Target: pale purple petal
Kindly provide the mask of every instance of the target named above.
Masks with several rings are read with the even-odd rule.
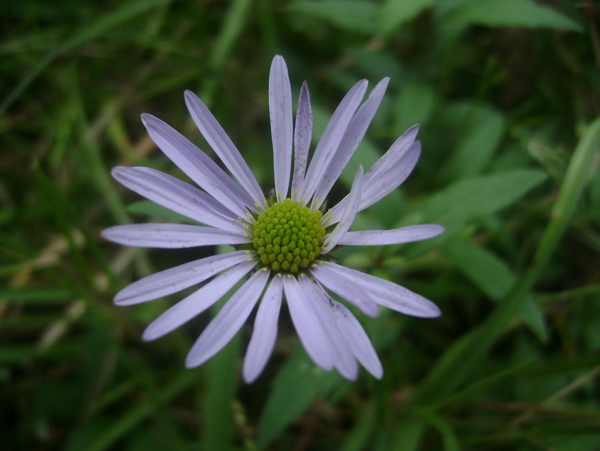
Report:
[[[380,104],[389,81],[389,78],[384,78],[373,90],[367,100],[357,111],[350,122],[334,158],[330,162],[328,167],[320,181],[314,196],[319,201],[312,206],[318,208],[327,197],[332,187],[337,180],[363,138]]]
[[[269,279],[270,271],[259,270],[232,296],[206,328],[192,347],[186,359],[186,367],[191,368],[201,365],[222,349],[240,329],[252,311]]]
[[[244,218],[248,209],[254,204],[249,195],[235,183],[214,161],[182,135],[167,124],[151,115],[143,113],[142,120],[151,138],[164,153],[187,175],[199,186],[238,216]]]
[[[284,59],[278,54],[272,62],[269,80],[269,106],[273,147],[274,165],[275,189],[277,200],[280,201],[287,196],[290,178],[292,155],[293,125],[291,90],[287,68]]]
[[[413,242],[428,239],[442,234],[445,230],[442,226],[435,224],[421,224],[389,230],[374,230],[351,232],[347,232],[340,240],[337,244],[344,245],[362,245],[360,246],[386,245]]]
[[[302,291],[296,278],[292,276],[288,277],[284,276],[283,284],[287,302],[293,324],[306,351],[313,361],[325,370],[331,370],[333,367],[333,359],[331,347],[328,338],[312,305],[307,299],[307,294]]]
[[[369,338],[359,322],[351,312],[341,303],[331,300],[331,307],[339,329],[353,353],[358,360],[372,375],[378,379],[382,378],[383,372],[383,368],[375,350]]]
[[[375,303],[370,291],[366,290],[356,281],[350,280],[342,274],[334,270],[330,267],[330,263],[325,263],[317,264],[309,271],[315,278],[319,282],[327,288],[358,307],[362,312],[369,316],[373,317],[377,316],[378,312],[377,304]]]
[[[243,378],[248,383],[253,382],[260,374],[263,370],[273,350],[277,335],[279,314],[283,295],[283,282],[282,277],[278,275],[273,278],[268,287],[260,303],[254,325],[254,330],[247,349],[243,367]]]
[[[226,245],[244,244],[250,242],[248,237],[239,232],[230,232],[208,227],[183,224],[166,224],[149,223],[145,224],[131,224],[111,227],[101,232],[102,236],[109,240],[120,244],[139,247],[164,248],[184,248],[214,245]]]
[[[313,123],[313,119],[309,93],[307,85],[305,81],[301,88],[298,105],[294,134],[294,168],[292,186],[291,198],[295,200],[299,200],[300,189],[303,184],[308,160],[308,153],[311,142]]]
[[[355,380],[358,374],[358,365],[353,353],[349,347],[345,338],[341,333],[337,326],[337,321],[332,312],[329,298],[321,287],[319,287],[307,277],[300,277],[298,280],[301,290],[307,295],[307,300],[312,303],[314,309],[330,341],[333,360],[333,364],[343,377],[349,380]]]
[[[362,195],[363,179],[363,173],[362,166],[359,166],[350,192],[348,196],[345,208],[341,215],[338,223],[332,232],[326,236],[323,247],[322,253],[327,253],[334,249],[339,242],[350,228],[356,216]]]
[[[185,93],[185,100],[189,111],[196,125],[206,140],[228,169],[234,175],[256,204],[262,207],[264,199],[264,195],[261,190],[254,176],[240,153],[224,130],[203,102],[192,92],[188,90]]]
[[[378,177],[385,172],[391,167],[394,166],[397,161],[404,156],[414,142],[419,130],[419,125],[414,125],[406,131],[396,140],[385,154],[375,162],[365,176],[367,180]]]
[[[339,275],[348,283],[352,283],[361,287],[361,289],[369,293],[372,299],[381,305],[408,315],[419,317],[436,317],[440,315],[440,311],[437,306],[427,299],[403,287],[389,281],[355,270],[330,262],[326,262],[319,265],[319,268],[324,268]]]
[[[142,337],[146,341],[150,341],[163,336],[179,327],[210,307],[236,285],[250,270],[256,266],[256,262],[252,261],[245,261],[219,275],[198,290],[174,305],[154,320],[145,330]]]
[[[113,302],[120,305],[131,305],[163,297],[180,291],[204,281],[222,271],[249,259],[249,254],[245,251],[236,251],[230,253],[203,258],[156,273],[134,282],[117,293]]]
[[[350,121],[360,104],[366,90],[368,84],[366,80],[362,80],[355,85],[346,95],[332,116],[318,144],[312,159],[310,163],[300,196],[304,205],[310,201],[318,184],[323,176],[330,162],[334,157]]]
[[[139,167],[115,167],[111,172],[112,176],[123,185],[150,200],[164,207],[202,223],[232,232],[246,230],[233,213],[206,193],[176,178],[151,168]]]

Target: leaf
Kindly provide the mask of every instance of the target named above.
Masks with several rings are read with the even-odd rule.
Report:
[[[378,22],[379,10],[379,6],[373,3],[359,0],[329,0],[327,1],[301,1],[293,3],[289,6],[289,10],[294,13],[302,13],[323,19],[337,27],[344,30],[369,34],[374,34],[377,32],[376,25]]]
[[[453,119],[455,126],[463,129],[458,139],[456,148],[448,162],[448,172],[454,180],[477,175],[483,171],[491,160],[498,146],[506,128],[506,121],[503,115],[485,106],[474,104],[463,104],[452,108],[448,112]]]
[[[407,82],[402,85],[402,90],[396,105],[397,120],[395,125],[401,132],[416,124],[422,125],[428,121],[435,108],[438,101],[436,91],[431,84],[427,84],[422,82]]]
[[[411,20],[419,14],[425,9],[433,5],[436,0],[412,0],[408,1],[404,0],[387,0],[381,10],[380,19],[381,31],[386,34],[392,31],[400,25]]]
[[[508,27],[545,28],[582,32],[583,28],[575,21],[547,6],[528,0],[476,0],[464,4],[452,11],[452,19],[466,22],[471,24],[495,27]]]

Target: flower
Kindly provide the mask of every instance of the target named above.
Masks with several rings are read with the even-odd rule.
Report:
[[[131,246],[162,248],[179,248],[228,244],[237,249],[229,253],[207,257],[156,273],[133,283],[116,294],[115,304],[130,305],[153,300],[210,280],[199,289],[164,312],[144,330],[143,340],[153,340],[167,334],[210,307],[250,273],[247,278],[200,335],[187,356],[186,367],[195,367],[205,362],[221,350],[243,325],[260,299],[253,330],[244,361],[243,376],[246,382],[253,382],[262,371],[274,347],[280,308],[285,298],[293,324],[306,351],[316,364],[326,370],[337,369],[344,378],[355,380],[359,363],[376,378],[382,378],[383,369],[375,350],[360,323],[347,307],[330,296],[331,291],[373,318],[378,312],[378,304],[416,317],[436,317],[441,313],[433,302],[394,283],[335,263],[329,253],[340,245],[383,245],[418,241],[439,235],[444,229],[436,224],[415,225],[392,230],[349,231],[356,215],[394,190],[407,178],[419,158],[421,148],[416,125],[402,135],[367,173],[359,166],[348,196],[328,210],[323,209],[324,200],[360,142],[381,101],[389,79],[382,79],[361,106],[367,86],[367,80],[359,81],[346,95],[334,113],[308,165],[308,155],[312,132],[312,112],[306,82],[301,88],[295,126],[293,122],[291,89],[284,58],[276,55],[271,66],[269,82],[269,105],[273,145],[275,192],[272,199],[267,199],[240,153],[204,103],[190,91],[185,92],[186,105],[201,133],[239,184],[202,151],[174,129],[154,116],[143,114],[142,121],[154,142],[200,189],[162,172],[144,167],[114,167],[112,176],[128,188],[158,204],[204,225],[172,224],[137,224],[112,227],[103,231],[103,236],[110,241]]]

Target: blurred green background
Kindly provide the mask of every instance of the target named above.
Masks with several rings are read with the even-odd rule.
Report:
[[[600,180],[598,176],[600,129],[600,5],[594,0],[546,0],[216,1],[5,1],[0,2],[0,175],[0,450],[400,450],[600,450],[600,293]],[[113,224],[154,220],[160,212],[112,180],[108,171],[117,164],[150,166],[175,175],[181,174],[150,141],[138,117],[142,112],[153,113],[214,154],[201,140],[184,107],[183,90],[192,89],[207,103],[245,157],[265,191],[273,185],[268,106],[268,69],[275,53],[286,58],[295,100],[302,82],[308,80],[315,116],[316,139],[347,89],[363,77],[374,83],[389,75],[392,80],[377,116],[333,195],[334,201],[345,195],[359,162],[367,169],[407,127],[420,122],[423,154],[413,174],[398,191],[359,215],[355,229],[386,228],[429,222],[444,224],[448,232],[436,239],[410,245],[339,250],[340,263],[395,281],[434,300],[444,312],[440,319],[423,320],[383,311],[378,319],[360,318],[378,350],[386,373],[380,382],[363,371],[355,383],[316,369],[306,356],[284,311],[275,353],[260,380],[249,386],[240,381],[241,363],[252,323],[221,353],[199,369],[184,369],[185,354],[209,319],[208,313],[161,340],[144,344],[139,336],[146,325],[182,295],[126,308],[114,307],[111,299],[120,288],[148,274],[217,251],[209,248],[175,251],[130,249],[102,241],[98,232]]]

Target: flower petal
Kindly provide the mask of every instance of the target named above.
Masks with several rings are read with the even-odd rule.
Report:
[[[387,86],[389,82],[389,78],[384,78],[373,90],[367,100],[357,111],[350,122],[337,151],[329,166],[320,180],[314,196],[318,201],[312,206],[318,208],[327,197],[332,187],[337,180],[364,136],[368,127],[372,120],[381,102]]]
[[[310,271],[317,281],[333,292],[355,305],[368,316],[375,317],[378,313],[378,309],[373,297],[368,294],[356,281],[348,280],[348,278],[331,268],[329,262],[315,265]]]
[[[260,374],[263,370],[273,350],[277,335],[279,314],[283,295],[283,281],[281,276],[276,276],[271,281],[265,293],[259,306],[254,325],[254,330],[247,349],[243,367],[243,377],[246,383],[252,383]]]
[[[417,317],[438,317],[441,313],[439,308],[433,303],[427,299],[407,289],[392,282],[352,269],[330,262],[326,262],[318,266],[321,268],[326,268],[332,272],[338,274],[348,283],[354,283],[369,293],[374,301],[390,309],[409,315]]]
[[[250,208],[254,203],[248,194],[241,188],[211,159],[182,135],[162,121],[149,114],[142,114],[142,120],[151,138],[162,151],[187,175],[199,186],[238,216],[244,218],[247,212],[246,208]]]
[[[328,338],[311,303],[307,301],[307,295],[301,290],[298,282],[295,277],[291,276],[288,277],[284,276],[283,285],[286,298],[293,324],[306,351],[314,362],[325,370],[331,370],[333,367],[333,357]]]
[[[350,192],[347,198],[345,209],[341,215],[338,223],[332,232],[326,236],[323,246],[322,253],[327,253],[334,249],[339,242],[350,228],[356,216],[362,195],[363,177],[363,173],[362,166],[359,166]]]
[[[277,200],[280,201],[287,196],[289,186],[292,156],[293,124],[291,89],[286,65],[284,59],[278,54],[273,60],[271,67],[269,81],[269,106],[273,147],[275,188]]]
[[[161,224],[149,223],[147,224],[131,224],[111,227],[101,232],[102,236],[109,240],[120,244],[140,247],[163,248],[184,248],[214,245],[230,245],[247,243],[251,241],[239,232],[234,233],[209,227],[181,224]]]
[[[349,123],[360,104],[366,90],[368,84],[366,80],[362,80],[355,85],[346,95],[332,116],[318,144],[308,169],[307,174],[301,192],[302,205],[306,205],[311,199],[319,182],[323,176],[330,162],[334,157],[341,141],[343,138]]]
[[[375,162],[365,176],[369,180],[377,178],[391,167],[394,166],[397,161],[404,156],[414,142],[419,130],[419,125],[414,125],[406,131],[396,140],[385,154]]]
[[[185,100],[189,111],[196,125],[206,140],[228,169],[234,175],[250,196],[255,204],[263,206],[264,196],[254,176],[238,150],[221,126],[203,102],[192,92],[188,90],[185,93]]]
[[[249,259],[249,255],[243,250],[230,253],[203,258],[156,273],[134,282],[117,293],[113,302],[119,305],[131,305],[159,298],[175,293],[204,281],[222,271]]]
[[[329,298],[321,287],[319,287],[307,277],[300,277],[298,281],[302,290],[308,295],[308,302],[311,302],[316,313],[321,322],[322,326],[330,341],[334,366],[340,373],[344,377],[349,380],[355,380],[358,374],[358,365],[353,353],[349,347],[345,338],[341,333],[337,325],[337,321],[332,312]]]
[[[165,335],[176,329],[190,320],[210,307],[236,285],[250,270],[256,266],[256,263],[252,261],[245,261],[219,275],[198,290],[174,305],[163,313],[147,326],[142,337],[144,341],[150,341],[156,339]]]
[[[222,349],[240,329],[250,314],[268,281],[270,272],[261,270],[255,273],[227,302],[206,328],[192,347],[186,359],[186,367],[191,368],[201,365]]]
[[[365,184],[359,209],[361,211],[367,208],[386,196],[392,191],[402,184],[408,177],[416,165],[421,153],[421,145],[419,140],[412,144],[407,152],[395,165],[391,167],[379,177],[371,177]]]
[[[383,372],[383,368],[375,350],[369,338],[355,316],[341,303],[331,300],[331,308],[336,319],[338,327],[340,331],[354,355],[358,360],[372,375],[378,379],[382,378]]]
[[[413,242],[428,239],[442,234],[445,229],[441,226],[436,224],[424,224],[418,225],[408,226],[390,230],[375,230],[351,232],[347,232],[340,240],[338,244],[343,245],[386,245]]]
[[[139,167],[115,167],[111,172],[112,176],[123,185],[144,197],[164,207],[202,223],[232,232],[246,230],[233,213],[224,207],[212,197],[200,190],[176,178],[151,168]]]
[[[292,186],[292,191],[290,196],[293,200],[297,200],[303,183],[308,161],[308,153],[312,137],[313,119],[309,93],[307,84],[305,81],[301,88],[298,104],[294,134],[294,168]]]

